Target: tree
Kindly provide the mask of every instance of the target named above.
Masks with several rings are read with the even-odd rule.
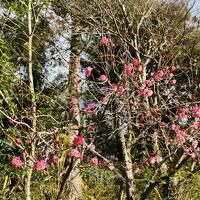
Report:
[[[4,105],[0,107],[1,118],[2,160],[2,174],[4,178],[2,198],[18,195],[27,199],[31,198],[30,190],[34,198],[58,199],[71,197],[66,194],[70,191],[75,198],[85,198],[79,194],[84,194],[84,189],[80,187],[79,191],[74,190],[73,185],[81,186],[81,175],[87,183],[88,178],[87,167],[90,173],[109,170],[105,173],[113,174],[112,181],[118,181],[122,184],[121,188],[113,186],[113,190],[118,190],[120,200],[123,196],[123,187],[125,187],[126,199],[139,199],[156,198],[156,194],[162,199],[176,199],[179,194],[178,188],[183,182],[184,178],[190,180],[192,175],[199,172],[199,144],[198,133],[200,127],[199,123],[198,80],[198,55],[198,20],[193,20],[196,24],[189,25],[190,13],[186,3],[169,1],[146,1],[142,2],[137,0],[125,1],[119,0],[67,1],[63,0],[50,2],[38,1],[3,2],[3,6],[14,15],[5,14],[1,19],[1,25],[3,33],[0,45],[2,51],[0,64],[1,68],[0,102]],[[45,78],[45,71],[49,64],[62,71],[52,82]],[[16,188],[15,192],[8,194],[7,188],[11,191]],[[70,52],[70,59],[64,55]],[[45,184],[39,188],[41,183],[46,180]],[[58,41],[61,41],[67,45],[61,45]],[[19,188],[25,188],[26,194]],[[12,167],[7,163],[12,160]],[[26,188],[23,182],[27,176],[26,181]],[[100,175],[96,175],[99,182]],[[16,181],[18,186],[13,187]],[[78,175],[76,180],[72,177]]]
[[[127,179],[127,199],[134,199],[133,173],[129,166],[133,166],[130,152],[135,152],[132,156],[139,161],[149,155],[149,162],[157,162],[151,179],[147,182],[142,194],[142,199],[145,199],[150,192],[162,181],[166,182],[166,186],[163,190],[163,198],[171,195],[171,184],[170,180],[185,163],[189,159],[185,158],[183,152],[188,144],[192,146],[191,135],[193,139],[197,137],[197,132],[193,131],[185,135],[183,138],[177,133],[175,141],[180,143],[171,150],[168,146],[175,146],[168,141],[175,139],[170,136],[171,132],[170,127],[173,118],[182,127],[184,134],[189,130],[188,127],[192,128],[194,122],[192,118],[188,119],[184,122],[184,116],[188,116],[188,109],[192,110],[191,106],[193,105],[190,96],[185,97],[186,101],[180,103],[180,99],[184,96],[184,90],[179,89],[180,85],[174,88],[176,81],[173,77],[177,77],[178,81],[184,76],[177,64],[184,65],[181,61],[184,43],[191,30],[186,24],[189,17],[189,11],[185,3],[166,3],[162,2],[154,3],[147,1],[144,6],[139,1],[129,1],[123,2],[119,0],[115,2],[107,1],[93,1],[86,6],[91,8],[90,10],[86,9],[84,3],[79,4],[75,1],[71,1],[68,8],[83,23],[88,24],[91,37],[91,49],[87,49],[89,56],[89,62],[90,68],[85,69],[91,71],[93,75],[92,81],[98,82],[97,84],[91,83],[90,89],[94,90],[95,94],[102,95],[108,98],[108,103],[103,113],[106,114],[111,112],[115,116],[122,117],[127,120],[118,123],[117,129],[121,129],[119,133],[125,164],[125,172]],[[152,141],[153,148],[146,145],[142,151],[142,155],[138,158],[136,149],[144,143],[144,137]],[[111,95],[109,90],[110,86],[118,82],[118,86],[113,86],[115,91],[124,95],[123,97]],[[110,109],[113,105],[113,100],[117,109],[121,108],[120,113]],[[166,90],[175,98],[167,98]],[[136,72],[133,77],[130,75],[134,70],[136,66]],[[128,123],[127,129],[121,128],[124,124]],[[186,109],[180,105],[191,105]],[[101,40],[101,47],[97,43]],[[123,70],[128,77],[124,77]],[[193,111],[199,109],[193,107]],[[194,104],[199,105],[197,100]],[[186,146],[182,145],[188,141]],[[198,163],[198,158],[195,158],[196,162]],[[141,104],[136,105],[141,100]],[[133,57],[136,58],[132,63]],[[161,174],[157,180],[158,174]],[[136,107],[140,107],[139,111]],[[138,116],[142,116],[141,120]]]

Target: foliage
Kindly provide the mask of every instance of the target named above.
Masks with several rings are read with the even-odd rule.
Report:
[[[123,1],[119,0],[113,1],[108,0],[80,1],[69,1],[32,1],[30,11],[25,1],[10,2],[2,1],[2,5],[7,10],[7,14],[0,18],[2,33],[0,40],[0,174],[0,190],[2,199],[27,199],[27,177],[31,169],[31,182],[32,199],[57,199],[61,191],[60,198],[70,199],[73,190],[71,174],[76,168],[80,173],[82,180],[79,184],[83,188],[82,199],[165,199],[199,199],[198,185],[194,182],[199,179],[199,166],[200,162],[199,145],[200,115],[199,92],[199,24],[198,19],[193,19],[193,25],[189,24],[191,17],[189,9],[185,3],[172,1],[158,2],[133,0]],[[68,83],[48,86],[44,84],[45,80],[44,67],[46,60],[45,51],[50,38],[54,38],[54,32],[48,22],[41,13],[44,6],[49,6],[62,18],[70,15],[71,25],[71,41],[69,65]],[[32,35],[28,34],[28,11],[32,14]],[[34,79],[34,94],[30,90],[30,73]],[[28,48],[31,36],[33,40],[32,47]],[[82,64],[81,72],[77,75],[76,71]],[[78,85],[80,76],[83,86]],[[34,55],[30,61],[30,51]],[[29,66],[33,63],[33,71]],[[84,54],[80,60],[80,55]]]

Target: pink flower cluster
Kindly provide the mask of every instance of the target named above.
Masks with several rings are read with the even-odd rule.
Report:
[[[114,84],[112,84],[112,89],[115,93],[116,92],[120,94],[123,94],[125,90],[124,86],[118,86]]]
[[[176,134],[176,138],[177,138],[179,144],[184,144],[187,140],[188,142],[189,138],[186,134],[186,131],[184,130],[178,130]]]
[[[44,160],[40,160],[35,162],[35,166],[34,167],[36,171],[41,171],[45,169],[46,167],[46,161]]]
[[[100,75],[99,80],[100,78],[100,81],[104,82],[104,81],[108,80],[107,79],[106,75],[102,75],[104,74]]]
[[[169,68],[169,72],[173,73],[178,71],[180,68],[179,66],[170,66]]]
[[[200,107],[197,107],[193,108],[193,117],[196,118],[200,118]]]
[[[188,109],[186,108],[179,108],[178,110],[178,114],[180,118],[182,118],[186,117],[188,113]]]
[[[138,89],[138,93],[140,96],[144,96],[148,97],[152,96],[153,92],[150,88],[146,87],[147,88],[140,88]]]
[[[99,103],[105,103],[106,101],[106,97],[101,96],[99,100]]]
[[[149,162],[152,166],[153,165],[156,163],[156,157],[154,156],[150,156],[149,158]]]
[[[200,128],[200,122],[196,121],[194,123],[193,121],[192,127],[191,125],[192,130],[199,130]]]
[[[90,78],[93,68],[89,66],[85,69],[87,70],[85,71],[87,79],[89,76]]]
[[[81,136],[76,136],[73,140],[73,144],[74,146],[78,146],[83,145],[85,141],[83,136],[79,135]]]
[[[52,165],[53,163],[54,165],[58,162],[59,158],[58,157],[54,155],[54,157],[53,155],[50,161]]]
[[[135,67],[139,66],[139,60],[136,58],[133,59],[133,64]]]
[[[175,125],[174,123],[171,127],[172,130],[174,131],[178,131],[180,129],[180,125]]]
[[[90,162],[92,164],[90,165],[96,166],[100,165],[99,164],[98,158],[97,157],[93,157],[95,158],[92,158]]]
[[[141,73],[143,69],[143,66],[142,65],[138,65],[136,68],[136,72]]]
[[[15,156],[14,158],[13,156],[12,163],[12,167],[15,168],[21,168],[23,164],[23,162],[22,162],[20,157]]]
[[[155,81],[157,81],[163,77],[164,76],[164,72],[162,70],[158,70],[158,71],[154,73],[153,77]]]
[[[160,125],[161,128],[168,128],[168,124],[167,126],[166,122],[161,122]]]
[[[174,79],[170,80],[169,81],[170,86],[171,85],[175,85],[176,84],[176,80]]]
[[[47,164],[48,163],[44,160],[37,160],[34,164],[34,169],[37,171],[41,171],[45,169]],[[15,156],[14,158],[13,156],[12,163],[12,167],[16,169],[17,168],[21,168],[23,165],[23,163],[20,157]],[[58,161],[60,159],[56,156],[52,156],[51,160],[50,161],[51,163],[55,165]]]
[[[108,42],[108,38],[104,36],[103,38],[102,36],[101,42],[102,47],[103,46],[107,46]]]
[[[108,164],[107,169],[111,171],[114,170],[114,166],[113,165],[109,165]]]
[[[77,159],[83,160],[83,155],[76,149],[71,149],[69,153],[69,156],[72,157],[79,158]]]
[[[96,148],[94,144],[90,144],[89,149],[91,152],[95,151],[95,147]]]
[[[124,70],[126,75],[129,76],[133,75],[132,74],[132,69],[133,69],[131,65],[126,65]]]
[[[84,112],[86,115],[91,113],[95,116],[98,114],[99,110],[97,109],[95,109],[95,104],[93,103],[89,103],[88,105],[84,110]]]
[[[198,140],[194,140],[193,139],[192,144],[193,149],[197,149],[199,141],[198,143]]]

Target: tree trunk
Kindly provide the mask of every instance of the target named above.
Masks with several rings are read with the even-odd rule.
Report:
[[[69,94],[71,94],[73,96],[79,96],[80,90],[80,56],[75,54],[73,56],[73,51],[70,53],[72,53],[70,59],[70,67],[69,84],[70,82],[69,89]],[[82,187],[82,181],[80,175],[80,170],[76,167],[71,171],[70,178],[69,177],[71,184],[71,195],[77,200],[81,199]],[[71,144],[74,137],[74,136],[79,134],[78,128],[80,125],[80,112],[79,105],[77,105],[73,107],[72,118],[72,126],[74,130],[70,136],[70,138]]]
[[[32,113],[32,118],[33,116],[32,123],[32,129],[29,136],[29,139],[31,143],[30,154],[32,158],[34,158],[35,152],[35,145],[34,134],[36,134],[36,122],[37,124],[36,117],[36,106],[35,95],[33,79],[33,72],[32,53],[32,40],[33,36],[32,29],[32,1],[30,0],[28,2],[28,30],[29,34],[28,49],[28,55],[29,55],[28,59],[29,63],[28,68],[29,75],[28,73],[29,85],[29,89],[31,97]],[[25,186],[26,200],[31,200],[31,180],[34,164],[32,160],[29,160],[29,168],[27,173],[27,177],[25,183],[26,184]]]
[[[131,155],[130,148],[126,148],[125,133],[123,129],[119,131],[119,135],[120,141],[122,145],[122,150],[124,158],[125,166],[126,182],[126,188],[127,200],[133,200],[135,199],[134,195],[135,191],[135,187],[133,183],[133,176],[132,165],[132,161],[130,155]]]
[[[126,179],[126,199],[129,200],[135,200],[135,191],[136,189],[134,184],[133,183],[133,178],[132,161],[131,156],[132,140],[132,136],[130,132],[129,131],[129,125],[126,125],[124,121],[124,118],[127,118],[129,113],[124,109],[124,110],[121,115],[121,113],[117,113],[118,117],[117,127],[115,128],[119,128],[118,134],[121,145],[123,157],[123,159],[125,167],[124,167]],[[119,102],[115,104],[119,104],[116,106],[119,107],[120,102]],[[115,112],[117,112],[116,109]],[[128,128],[127,129],[127,130],[124,129]]]
[[[81,83],[80,75],[81,71],[80,60],[80,49],[79,45],[80,41],[79,27],[77,23],[76,22],[72,20],[72,27],[71,48],[71,52],[69,64],[68,89],[66,90],[64,95],[65,95],[71,98],[74,97],[79,98],[80,92],[80,81]],[[70,191],[69,198],[73,199],[78,200],[82,199],[81,194],[82,196],[82,180],[80,176],[80,171],[78,167],[74,167],[72,166],[70,172],[69,171],[64,174],[62,180],[62,185],[59,194],[57,198],[61,197],[63,191],[66,184],[66,182],[70,183]],[[74,136],[79,134],[79,132],[78,128],[80,125],[80,112],[79,105],[74,105],[71,114],[70,112],[71,126],[71,130],[74,130],[70,132],[69,139],[70,143],[72,143]],[[76,164],[79,162],[77,159]],[[74,165],[74,162],[70,164]],[[68,173],[67,177],[66,173]]]

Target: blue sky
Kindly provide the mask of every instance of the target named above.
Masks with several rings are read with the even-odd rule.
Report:
[[[192,9],[192,13],[195,15],[199,15],[200,17],[200,0],[191,0],[189,1],[189,5],[192,5],[194,1],[195,1],[195,4],[193,8]]]

